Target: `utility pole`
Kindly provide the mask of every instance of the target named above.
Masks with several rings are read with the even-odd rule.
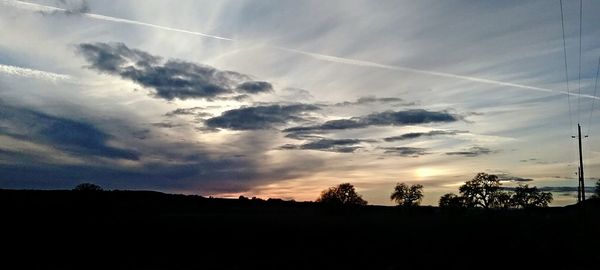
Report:
[[[579,167],[577,168],[578,170],[576,174],[578,176],[578,180],[577,195],[577,203],[579,204],[581,201],[581,189],[580,180],[581,168]]]
[[[580,163],[579,170],[579,184],[578,188],[579,192],[578,197],[578,202],[585,201],[585,195],[584,174],[584,170],[582,152],[582,144],[581,127],[579,123],[578,124],[578,133],[579,153],[579,159]]]

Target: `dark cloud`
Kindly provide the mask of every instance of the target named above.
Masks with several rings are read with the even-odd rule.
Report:
[[[476,157],[478,156],[491,154],[497,152],[488,148],[476,146],[475,146],[463,151],[449,152],[447,152],[446,155],[456,155],[468,157]]]
[[[503,173],[499,173],[501,174],[496,174],[494,175],[498,176],[498,180],[502,181],[521,182],[529,182],[535,180],[531,178],[525,178],[516,176],[509,174]]]
[[[164,116],[169,117],[173,117],[181,115],[185,115],[194,116],[198,118],[210,117],[213,114],[209,113],[203,111],[207,108],[201,107],[193,107],[191,108],[179,108],[168,113],[164,114]]]
[[[254,94],[266,92],[272,92],[273,88],[271,84],[267,82],[261,81],[248,81],[250,82],[245,82],[237,86],[237,89],[241,91],[239,92],[244,92],[252,94]]]
[[[77,121],[50,115],[32,110],[14,107],[0,102],[0,135],[10,136],[20,140],[37,143],[46,144],[63,151],[74,154],[126,159],[135,160],[139,158],[136,151],[118,148],[109,145],[108,143],[112,136],[100,130],[93,125],[82,121]]]
[[[343,153],[351,153],[361,148],[360,143],[364,142],[364,140],[354,139],[319,139],[307,143],[298,145],[288,144],[282,146],[278,149],[284,149],[288,150],[292,149],[313,150],[325,151]]]
[[[321,136],[308,133],[299,132],[295,132],[293,133],[289,133],[284,136],[287,138],[299,140],[307,140],[322,139],[323,137]]]
[[[519,162],[524,163],[531,163],[544,165],[545,164],[550,164],[551,162],[541,160],[537,158],[529,158],[531,159],[527,159],[519,160]],[[553,163],[555,163],[554,161]]]
[[[171,128],[180,127],[183,125],[179,123],[169,122],[160,122],[158,123],[152,123],[151,125],[155,127],[164,128]]]
[[[334,104],[333,106],[347,106],[362,105],[376,103],[394,103],[403,105],[408,106],[415,105],[418,103],[412,102],[406,102],[402,99],[401,98],[389,97],[379,98],[372,96],[368,96],[364,97],[360,97],[355,101],[347,101]]]
[[[308,111],[320,110],[317,106],[305,104],[294,104],[290,105],[275,105],[248,107],[244,107],[223,112],[220,116],[207,119],[204,123],[207,128],[217,128],[237,130],[248,130],[271,129],[278,125],[283,125],[293,121],[303,121],[302,114]]]
[[[247,93],[251,94],[272,91],[272,85],[266,82],[251,81],[250,76],[231,71],[222,71],[209,66],[177,60],[167,60],[164,64],[161,58],[140,50],[128,48],[124,43],[85,43],[78,46],[79,53],[90,63],[89,67],[101,72],[113,75],[118,75],[125,79],[131,80],[141,85],[155,90],[154,95],[167,100],[179,99],[183,100],[187,99],[204,98],[208,100],[221,98],[237,100],[248,98]],[[242,93],[242,95],[227,97],[236,93]]]
[[[459,117],[444,111],[441,112],[429,111],[422,109],[413,109],[415,110],[397,111],[389,111],[371,114],[364,116],[347,119],[331,120],[319,125],[309,126],[304,126],[291,128],[284,130],[287,132],[297,132],[318,131],[337,130],[363,128],[370,126],[408,125],[423,124],[437,122],[453,122],[459,120]]]
[[[383,149],[385,154],[389,154],[407,157],[417,157],[425,155],[430,154],[427,150],[426,148],[406,147],[382,147],[379,149]]]
[[[432,130],[434,131],[424,132],[419,132],[409,133],[403,134],[399,136],[387,137],[383,139],[387,142],[391,142],[395,141],[404,140],[414,139],[422,137],[430,137],[442,135],[456,135],[460,133],[468,133],[468,131],[451,130],[447,131],[441,130]]]
[[[17,144],[15,149],[0,147],[0,188],[71,188],[81,182],[94,182],[106,188],[133,189],[148,189],[179,192],[185,191],[206,194],[225,192],[243,192],[263,184],[310,175],[314,169],[323,165],[321,160],[298,157],[295,162],[288,164],[270,164],[264,153],[272,148],[266,134],[245,133],[235,137],[222,144],[222,149],[216,149],[194,142],[176,141],[163,137],[148,137],[149,130],[127,129],[127,125],[119,134],[128,138],[111,136],[90,123],[62,118],[31,110],[0,104],[0,135],[11,137],[17,140],[42,146],[45,151],[23,150]],[[108,142],[117,142],[142,151],[140,152],[114,147]],[[62,161],[65,152],[76,158],[78,162]],[[135,139],[131,134],[140,132],[144,140]],[[118,159],[129,159],[133,162],[123,163]],[[109,121],[113,128],[120,125],[113,121]],[[226,149],[236,149],[232,153]]]
[[[242,94],[238,95],[234,95],[220,96],[208,98],[205,99],[208,101],[231,101],[231,100],[240,102],[242,101],[246,101],[251,99],[251,96],[247,94]]]

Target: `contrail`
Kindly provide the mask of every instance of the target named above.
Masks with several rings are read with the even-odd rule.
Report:
[[[188,34],[222,40],[230,41],[234,41],[233,39],[212,35],[202,33],[169,27],[137,21],[132,20],[113,17],[90,13],[78,13],[84,16],[90,18],[107,21],[113,22],[130,24],[149,27],[175,32]],[[28,2],[11,0],[3,0],[3,2],[14,7],[19,8],[38,11],[50,11],[48,12],[57,11],[68,12],[69,10],[62,8],[55,7],[32,3]]]
[[[332,62],[351,65],[401,71],[428,75],[469,81],[487,84],[517,88],[529,90],[553,93],[596,99],[600,99],[600,97],[563,91],[559,91],[551,89],[506,82],[475,77],[454,74],[406,67],[389,65],[366,61],[333,56],[271,45],[264,45],[267,47],[289,52],[300,54],[322,61]],[[99,20],[136,25],[180,33],[234,42],[240,42],[240,40],[198,32],[164,26],[148,23],[132,20],[114,17],[91,13],[80,13],[81,16]],[[67,12],[67,9],[26,2],[15,0],[2,0],[3,3],[18,8],[39,11],[58,11]]]
[[[68,80],[72,77],[68,75],[49,72],[38,70],[7,65],[0,64],[0,73],[2,73],[15,76],[42,79],[54,81],[63,80]]]

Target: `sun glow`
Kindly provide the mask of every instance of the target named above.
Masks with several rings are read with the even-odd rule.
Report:
[[[440,174],[439,170],[429,167],[419,167],[421,168],[417,168],[415,172],[415,175],[420,178],[427,178],[433,176],[439,175]]]

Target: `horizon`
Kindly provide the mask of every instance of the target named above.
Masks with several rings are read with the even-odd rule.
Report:
[[[506,187],[528,184],[554,193],[553,207],[576,203],[578,157],[575,138],[577,123],[582,123],[583,148],[587,192],[600,176],[600,154],[597,146],[600,123],[595,123],[597,100],[596,86],[600,52],[598,29],[600,2],[583,1],[580,29],[579,1],[563,1],[564,22],[559,1],[505,1],[501,2],[433,1],[300,1],[180,1],[173,5],[162,1],[116,1],[50,0],[24,1],[0,0],[0,119],[0,189],[69,189],[85,181],[110,189],[146,190],[227,198],[254,197],[314,202],[322,190],[343,183],[350,182],[370,205],[393,205],[390,196],[397,182],[424,185],[423,205],[436,205],[443,193],[458,193],[458,187],[480,172],[497,175]]]

